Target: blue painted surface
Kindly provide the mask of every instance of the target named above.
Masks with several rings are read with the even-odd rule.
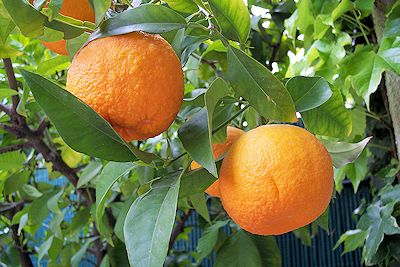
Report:
[[[329,220],[330,230],[329,236],[326,232],[319,230],[318,234],[312,241],[311,247],[307,247],[302,245],[300,240],[291,233],[279,236],[277,236],[277,241],[282,253],[283,267],[308,267],[310,266],[329,267],[333,266],[354,267],[362,266],[361,261],[361,251],[359,250],[341,256],[342,247],[333,252],[333,248],[340,235],[349,229],[353,229],[356,223],[352,216],[353,212],[359,205],[362,198],[369,198],[368,189],[362,186],[356,195],[354,195],[351,188],[345,188],[330,205]],[[202,231],[198,226],[198,214],[193,212],[185,224],[194,228],[191,232],[189,241],[180,240],[175,244],[174,249],[178,251],[193,251],[195,250]],[[55,180],[49,181],[46,170],[38,170],[36,176],[36,182],[44,182],[63,187],[67,182],[66,178],[60,178]],[[47,218],[42,226],[36,233],[35,238],[38,242],[38,245],[45,240],[45,233],[51,218]],[[93,255],[87,254],[79,267],[92,267],[95,260]],[[209,267],[213,266],[214,254],[209,259],[205,259],[202,263],[202,266]],[[68,223],[74,215],[68,210],[64,219]],[[40,266],[47,266],[47,262],[43,260]],[[226,227],[225,231],[230,234],[230,229]],[[34,257],[34,262],[37,267],[37,259]]]

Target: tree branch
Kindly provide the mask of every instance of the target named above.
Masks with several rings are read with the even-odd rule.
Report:
[[[17,144],[4,147],[0,147],[0,154],[3,153],[14,151],[16,151],[26,147],[29,147],[30,146],[29,143],[24,143],[20,144]]]
[[[184,231],[184,227],[186,222],[189,218],[192,210],[190,208],[183,216],[179,222],[177,224],[173,230],[169,243],[169,250],[172,249],[173,246],[176,240],[180,233],[181,233]]]

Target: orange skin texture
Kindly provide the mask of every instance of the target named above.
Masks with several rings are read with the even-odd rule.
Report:
[[[169,43],[160,36],[138,32],[114,36],[94,40],[79,51],[75,56],[71,64],[67,78],[67,90],[73,94],[91,107],[113,126],[116,131],[128,142],[135,140],[142,140],[156,136],[168,129],[174,120],[182,104],[184,91],[184,79],[180,61]]]
[[[251,233],[261,235],[277,235],[286,233],[309,224],[320,216],[327,208],[331,199],[334,185],[332,161],[325,147],[309,132],[299,127],[287,125],[269,125],[259,127],[244,134],[234,144],[224,159],[220,173],[220,190],[223,207],[232,219],[241,227]]]
[[[225,142],[223,143],[217,143],[212,145],[213,154],[215,159],[216,159],[223,155],[224,153],[228,151],[233,144],[244,132],[243,130],[231,126],[227,126],[227,137]],[[209,187],[204,191],[207,193],[215,197],[220,197],[219,180],[217,180]],[[191,164],[191,168],[192,170],[202,167],[197,162],[193,161]]]
[[[74,18],[79,20],[86,21],[95,22],[95,13],[92,8],[88,0],[64,0],[62,6],[60,10],[60,14]],[[62,55],[67,55],[66,42],[65,40],[61,40],[54,42],[48,42],[42,41],[43,45],[53,52]],[[33,0],[30,0],[30,3],[33,4]],[[51,1],[46,1],[49,2]]]

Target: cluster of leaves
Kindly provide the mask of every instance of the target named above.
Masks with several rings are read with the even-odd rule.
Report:
[[[30,127],[41,129],[44,121],[46,126],[38,137],[60,154],[61,159],[80,180],[61,187],[38,182],[35,178],[35,169],[47,168],[50,180],[65,175],[30,143],[6,130],[16,122],[8,112],[0,112],[1,137],[0,168],[1,201],[5,203],[6,215],[1,214],[2,238],[10,244],[11,238],[10,227],[16,226],[22,244],[40,260],[47,257],[52,265],[75,266],[90,253],[94,253],[103,266],[116,265],[151,266],[197,264],[217,250],[216,266],[280,266],[280,255],[274,237],[253,236],[239,229],[224,212],[218,200],[204,195],[203,191],[218,178],[219,161],[214,161],[211,144],[225,140],[227,124],[248,130],[267,123],[295,122],[297,111],[306,128],[324,142],[334,160],[336,188],[340,192],[344,178],[348,176],[356,192],[360,183],[368,174],[368,160],[372,152],[364,149],[370,139],[366,137],[367,117],[376,117],[370,95],[377,90],[383,70],[399,71],[399,65],[395,60],[400,50],[396,25],[400,5],[394,6],[390,13],[381,45],[377,46],[371,30],[365,23],[370,23],[373,1],[279,1],[237,0],[164,0],[149,4],[145,1],[114,3],[113,10],[109,10],[110,0],[91,0],[96,13],[96,25],[58,15],[62,1],[52,0],[54,4],[42,9],[44,1],[35,1],[35,9],[24,0],[1,0],[0,5],[0,54],[2,58],[13,58],[20,90],[14,91],[7,82],[5,70],[0,70],[0,97],[2,106],[11,106],[13,96],[19,95],[16,112],[25,119]],[[181,111],[170,129],[158,137],[141,142],[127,143],[94,111],[65,90],[66,72],[74,55],[87,41],[134,31],[142,31],[161,34],[173,47],[180,58],[185,72],[185,98]],[[357,246],[344,249],[349,251],[365,243],[365,260],[370,263],[377,253],[391,251],[390,245],[380,245],[384,234],[395,234],[398,226],[391,216],[396,210],[395,201],[385,202],[377,200],[377,208],[383,211],[378,225],[371,205],[360,222]],[[190,228],[184,228],[185,219],[194,208],[201,216],[200,225],[204,230],[196,252],[190,254],[172,250],[174,241],[187,238]],[[70,57],[53,55],[42,47],[39,40],[54,41],[65,38]],[[11,266],[15,265],[15,252],[10,245],[3,248],[1,261]],[[35,234],[46,219],[50,219],[44,240],[34,240]],[[314,225],[327,229],[327,211]],[[193,159],[205,168],[189,172],[188,167]],[[386,176],[393,177],[398,162],[394,161]],[[228,237],[221,229],[228,224],[234,233]],[[308,227],[295,233],[308,240]],[[63,221],[67,211],[74,213],[72,221]],[[348,232],[339,242],[349,242]],[[383,192],[377,197],[388,199]],[[385,183],[392,183],[394,179],[387,179]]]

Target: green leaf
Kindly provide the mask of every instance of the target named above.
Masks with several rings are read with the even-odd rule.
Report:
[[[40,264],[41,260],[48,252],[53,242],[54,236],[50,236],[49,238],[40,245],[38,253],[38,265],[41,266]]]
[[[369,101],[370,95],[376,91],[381,80],[381,75],[384,70],[385,65],[380,57],[377,56],[372,46],[364,46],[366,47],[357,46],[355,51],[353,55],[346,57],[342,62],[343,65],[342,70],[343,71],[342,76],[347,78],[351,83],[352,87],[354,88],[358,95],[362,97],[365,101],[368,109],[369,109]]]
[[[9,15],[2,1],[0,1],[0,45],[1,43],[5,44],[10,33],[14,30],[15,26],[14,22],[13,21]]]
[[[95,12],[96,18],[96,24],[99,25],[102,21],[103,20],[108,9],[110,8],[111,2],[110,0],[90,0],[91,5],[92,5]]]
[[[262,266],[275,267],[280,267],[282,266],[282,262],[281,253],[275,238],[274,236],[267,236],[251,235],[251,236],[257,247],[261,257],[262,262]]]
[[[324,212],[323,214],[319,216],[315,222],[315,223],[329,234],[329,206]]]
[[[84,255],[88,249],[90,244],[97,239],[99,238],[97,237],[93,237],[88,239],[87,239],[83,246],[79,249],[79,250],[71,259],[71,265],[74,267],[78,267],[81,262],[83,258]]]
[[[77,184],[77,188],[80,188],[88,184],[93,178],[97,176],[98,172],[99,173],[103,166],[100,162],[96,161],[91,161],[83,170],[80,176]]]
[[[133,203],[136,198],[134,197],[132,197],[127,200],[126,200],[124,204],[119,212],[115,225],[114,230],[116,236],[123,242],[124,242],[124,237],[123,228],[126,217],[129,210]]]
[[[135,163],[122,163],[110,162],[105,166],[103,170],[99,176],[96,186],[96,220],[98,229],[101,234],[107,238],[110,243],[112,243],[111,237],[111,233],[107,231],[106,227],[103,223],[103,217],[105,209],[105,203],[109,192],[116,181],[121,177],[130,171],[135,167]]]
[[[192,158],[217,178],[218,175],[212,150],[212,132],[213,126],[212,121],[214,110],[220,100],[225,96],[229,94],[229,89],[226,83],[222,79],[218,78],[211,84],[204,97],[206,107],[202,109],[198,112],[178,130],[178,135],[184,147]]]
[[[235,41],[240,41],[241,43],[245,43],[249,35],[250,31],[250,16],[248,10],[246,6],[242,0],[209,0],[208,3],[209,3],[214,16],[216,19],[222,31],[222,34],[228,38]]]
[[[47,208],[47,203],[50,198],[54,196],[55,192],[51,192],[51,193],[44,194],[44,195],[37,199],[33,200],[29,207],[28,216],[29,221],[30,225],[41,225],[44,220],[48,217],[49,211],[48,206]]]
[[[21,169],[26,159],[26,158],[25,154],[18,151],[12,151],[14,152],[2,153],[0,155],[0,169],[3,171],[7,171],[15,169]]]
[[[349,230],[342,234],[340,238],[337,242],[334,247],[334,251],[335,250],[340,246],[340,244],[344,243],[344,249],[342,255],[349,252],[353,251],[360,247],[362,247],[364,243],[367,236],[367,232],[358,229],[354,230]]]
[[[42,35],[44,31],[44,24],[47,19],[44,15],[39,12],[29,5],[27,1],[21,0],[3,0],[3,3],[13,20],[23,34],[28,37],[37,37]]]
[[[77,212],[75,213],[70,225],[68,227],[66,234],[68,237],[72,237],[72,238],[82,233],[83,228],[88,226],[90,218],[91,218],[90,209],[88,208],[82,208]]]
[[[13,58],[22,55],[22,52],[12,47],[7,44],[5,45],[1,45],[0,43],[0,57],[3,58]]]
[[[396,47],[398,48],[393,48],[384,50],[379,52],[378,54],[392,70],[398,74],[400,74],[400,47]]]
[[[115,161],[134,161],[136,158],[124,140],[114,131],[108,122],[107,122],[87,105],[57,84],[37,74],[21,69],[20,71],[38,103],[45,111],[56,127],[60,135],[67,144],[76,151],[99,158]],[[135,154],[142,155],[145,153],[135,149]]]
[[[204,193],[200,193],[198,194],[194,194],[190,196],[190,200],[194,208],[207,222],[211,223],[210,217],[208,211],[206,199]]]
[[[302,227],[293,231],[292,233],[298,238],[300,239],[303,245],[307,246],[311,246],[311,235],[309,229],[309,225]]]
[[[0,100],[2,100],[2,99],[16,95],[18,95],[18,92],[12,89],[4,88],[0,88]]]
[[[47,8],[48,6],[48,13],[49,21],[51,21],[56,17],[57,17],[59,13],[62,6],[64,0],[52,0],[48,3]]]
[[[189,14],[197,12],[199,9],[197,5],[191,0],[164,0],[168,5],[168,6],[177,11]]]
[[[15,173],[10,176],[5,180],[4,189],[4,195],[8,195],[13,193],[21,189],[24,184],[28,183],[31,172],[22,170],[22,171]]]
[[[364,150],[357,159],[352,163],[348,164],[345,168],[347,178],[351,180],[355,193],[358,189],[358,187],[361,181],[362,181],[366,178],[368,171],[368,157],[367,150]]]
[[[228,75],[233,87],[237,94],[243,97],[263,116],[273,120],[284,121],[288,121],[292,122],[297,121],[293,101],[288,91],[278,79],[264,66],[240,50],[230,46],[228,50],[228,65],[229,71]]]
[[[87,41],[90,35],[89,34],[85,32],[77,37],[67,40],[67,50],[69,59],[72,61],[75,55],[83,46]]]
[[[225,221],[219,221],[215,222],[213,225],[207,227],[202,234],[199,240],[198,239],[198,244],[196,249],[198,253],[197,262],[199,262],[210,254],[214,248],[218,240],[218,237],[219,229],[224,227],[225,226],[229,223],[229,219]]]
[[[320,141],[324,144],[330,155],[333,161],[333,165],[337,168],[343,167],[344,166],[355,161],[360,155],[368,143],[373,137],[369,137],[357,143],[336,142],[322,139]]]
[[[352,128],[352,121],[349,112],[345,107],[343,101],[342,96],[339,90],[335,88],[332,88],[333,94],[329,100],[322,105],[314,109],[301,113],[304,123],[307,129],[311,132],[315,134],[327,136],[340,138],[344,138],[350,135]]]
[[[124,227],[124,232],[126,247],[130,264],[136,267],[150,267],[163,266],[168,250],[169,242],[175,219],[179,189],[182,173],[171,178],[164,177],[152,184],[152,188],[148,193],[137,198],[131,207],[126,217]]]
[[[42,196],[43,195],[39,190],[32,186],[28,184],[24,184],[23,186],[22,184],[22,190],[31,197],[34,198],[38,198]]]
[[[332,96],[332,92],[330,88],[329,84],[324,78],[320,77],[306,77],[298,76],[290,79],[286,84],[286,86],[294,102],[296,109],[296,111],[301,112],[316,108],[326,102]]]
[[[54,74],[55,72],[65,70],[69,68],[70,64],[69,58],[65,56],[57,56],[42,62],[38,65],[37,71],[39,73],[37,74],[46,75]]]
[[[204,168],[200,168],[189,172],[185,174],[182,178],[179,195],[179,198],[182,198],[190,196],[193,194],[203,193],[210,185],[216,181],[216,178],[212,175],[205,169]]]
[[[186,26],[186,20],[181,15],[170,9],[161,5],[153,5],[149,4],[147,5],[143,5],[136,8],[127,10],[103,22],[95,32],[90,36],[89,41],[99,38],[107,37],[108,36],[124,34],[136,31],[142,31],[150,33],[163,33],[187,27]]]
[[[60,190],[59,192],[49,198],[46,204],[47,204],[47,208],[54,213],[58,214],[62,212],[61,211],[58,205],[58,203],[59,199],[63,196],[64,192],[64,190]]]
[[[262,267],[262,262],[260,254],[258,251],[257,247],[250,236],[243,230],[239,230],[239,231],[225,241],[223,245],[217,253],[215,261],[215,267],[224,267],[228,266],[233,267]]]

